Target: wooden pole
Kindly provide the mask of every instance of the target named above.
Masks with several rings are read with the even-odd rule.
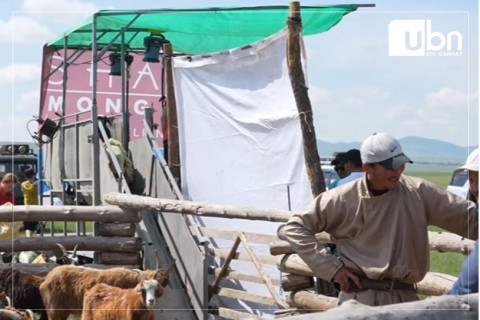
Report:
[[[107,265],[118,265],[123,264],[140,266],[142,263],[141,255],[137,251],[136,253],[126,252],[102,252],[99,256],[99,263]]]
[[[314,287],[314,282],[312,277],[303,276],[292,274],[283,274],[281,278],[281,286],[282,290],[286,292],[293,291],[301,290]]]
[[[142,242],[140,237],[103,237],[81,236],[65,236],[61,237],[41,237],[19,238],[0,240],[0,251],[5,252],[35,251],[44,251],[53,250],[58,242],[68,250],[73,250],[78,245],[77,250],[95,251],[99,252],[112,251],[135,253],[142,249]]]
[[[173,66],[172,62],[173,52],[172,46],[169,42],[163,45],[163,51],[164,55],[163,59],[164,63],[163,67],[166,73],[164,73],[166,86],[167,108],[168,130],[168,164],[171,172],[176,181],[178,186],[180,186],[180,165],[179,142],[178,121],[176,103],[173,75]]]
[[[313,272],[297,254],[293,254],[286,256],[277,256],[277,265],[279,266],[279,270],[282,272],[294,274],[304,276],[314,276]]]
[[[53,263],[32,264],[22,263],[0,263],[0,270],[13,269],[17,270],[23,273],[30,274],[34,274],[44,276],[48,274],[51,270],[60,265]],[[88,268],[101,269],[107,269],[119,267],[122,267],[130,269],[138,269],[138,265],[128,265],[124,264],[120,265],[91,264],[88,264]]]
[[[282,308],[288,308],[289,306],[281,298],[277,293],[270,279],[263,269],[260,263],[253,252],[245,236],[242,232],[239,232],[239,237],[244,247],[251,259],[253,263],[268,289],[274,300],[277,305]]]
[[[304,152],[307,173],[310,181],[312,193],[314,197],[325,191],[325,186],[323,174],[321,167],[320,158],[318,154],[316,136],[313,121],[313,117],[311,103],[308,94],[308,88],[306,83],[301,61],[301,34],[302,30],[300,10],[300,3],[296,1],[290,3],[290,10],[289,17],[287,21],[288,30],[287,41],[287,61],[291,83],[299,114],[303,140]]]
[[[229,266],[236,253],[237,250],[240,243],[241,242],[240,237],[237,236],[237,238],[234,243],[229,253],[227,258],[222,267],[220,272],[216,277],[214,281],[214,282],[210,288],[208,297],[209,301],[218,291],[219,286],[221,281],[224,277],[225,276]]]
[[[419,294],[432,295],[441,295],[448,291],[451,287],[456,278],[452,276],[438,273],[432,273],[428,272],[422,281],[417,284],[417,291]],[[280,271],[305,276],[315,276],[313,272],[297,254],[293,254],[285,257],[279,255],[277,262]]]
[[[337,307],[339,299],[335,297],[331,297],[306,291],[297,291],[291,293],[287,299],[288,304],[293,307],[322,311],[330,309]]]
[[[109,222],[139,222],[141,218],[139,213],[134,211],[112,206],[35,206],[0,206],[0,222],[24,221],[28,222],[43,221],[86,221]]]
[[[418,320],[437,320],[441,319],[470,320],[478,319],[478,310],[479,294],[474,294],[459,296],[449,296],[433,297],[428,299],[411,302],[387,305],[376,307],[371,307],[360,303],[355,300],[349,300],[344,302],[339,306],[323,312],[315,313],[311,313],[307,316],[294,316],[287,318],[290,320],[303,320],[307,319],[316,320],[342,320],[346,319],[353,320],[409,320],[413,319]]]
[[[132,223],[102,223],[99,225],[98,232],[99,236],[108,237],[132,237],[134,236],[136,231],[135,229],[135,225]]]
[[[430,250],[435,250],[441,252],[450,252],[461,253],[467,256],[474,248],[475,241],[462,237],[458,235],[446,232],[439,232],[429,231],[428,233],[430,248]]]
[[[148,197],[115,193],[108,193],[105,197],[105,201],[110,204],[119,206],[125,208],[139,210],[146,210],[160,212],[168,212],[182,214],[188,214],[202,216],[229,218],[237,218],[251,220],[258,220],[278,222],[286,222],[291,216],[291,212],[283,210],[258,209],[258,208],[221,205],[215,205],[196,202],[167,199],[160,199]]]
[[[433,250],[441,252],[448,252],[465,254],[466,255],[474,249],[474,241],[448,232],[440,232],[428,231],[430,250]],[[286,254],[290,254],[294,252],[292,247],[286,241],[280,242],[273,242],[270,247],[270,251],[272,255]],[[328,239],[329,235],[325,233],[319,233],[315,235],[321,243],[332,243],[335,241]],[[278,228],[277,235],[280,240],[286,240],[284,228],[284,224]]]
[[[444,295],[450,290],[457,278],[453,276],[441,273],[429,272],[417,285],[417,292],[426,295],[437,296]]]

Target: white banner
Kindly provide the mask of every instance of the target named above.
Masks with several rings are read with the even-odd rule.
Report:
[[[242,205],[268,208],[289,209],[289,192],[292,210],[302,210],[312,198],[305,166],[301,131],[298,113],[290,83],[286,62],[286,31],[282,32],[244,49],[237,49],[208,56],[179,57],[174,59],[176,95],[179,121],[182,174],[182,191],[188,199],[218,204]]]
[[[298,112],[291,87],[286,61],[286,30],[249,46],[206,56],[178,57],[174,59],[174,71],[180,140],[182,191],[187,199],[214,204],[224,204],[288,210],[303,210],[312,199],[310,187],[305,167],[302,138]],[[212,228],[276,234],[278,223],[234,219],[200,218],[199,223]],[[257,273],[251,263],[234,261],[231,267],[244,271],[250,269],[250,273]],[[216,241],[212,245],[230,251],[232,241]],[[268,254],[268,246],[253,246],[256,253]],[[280,272],[274,267],[267,267],[268,273],[278,278]]]

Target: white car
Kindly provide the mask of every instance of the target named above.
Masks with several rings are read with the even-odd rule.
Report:
[[[463,198],[467,198],[469,187],[468,175],[466,170],[453,174],[450,183],[447,187],[447,190]]]
[[[339,179],[339,177],[335,170],[333,165],[327,164],[322,163],[321,167],[323,172],[326,190],[328,190],[329,187],[331,182],[337,179]]]

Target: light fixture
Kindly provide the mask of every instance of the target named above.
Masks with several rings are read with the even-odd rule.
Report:
[[[144,43],[145,49],[143,61],[148,62],[159,62],[159,56],[160,50],[162,50],[164,42],[165,43],[171,43],[161,34],[155,35],[151,34],[151,35],[144,38]]]
[[[112,53],[109,55],[110,63],[110,71],[109,75],[118,76],[122,75],[121,74],[121,53],[115,52],[116,53]],[[125,62],[129,67],[133,61],[133,56],[127,53],[125,55]]]
[[[30,134],[35,141],[35,142],[39,148],[44,144],[50,143],[53,138],[55,134],[60,126],[61,125],[54,122],[54,121],[48,118],[44,119],[40,118],[41,117],[34,116],[32,120],[31,119],[27,125],[27,128]],[[30,122],[35,121],[39,124],[37,130],[33,135],[28,127]],[[22,150],[17,150],[20,152]]]
[[[22,144],[18,145],[14,144],[16,145],[4,145],[0,146],[0,154],[3,155],[7,155],[19,154],[24,155],[28,154],[30,150],[28,145]]]

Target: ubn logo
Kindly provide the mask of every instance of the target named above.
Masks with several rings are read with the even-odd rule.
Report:
[[[440,32],[432,32],[431,25],[431,20],[392,20],[389,24],[388,30],[389,56],[462,56],[462,36],[460,32],[456,31],[449,32],[447,36]]]

